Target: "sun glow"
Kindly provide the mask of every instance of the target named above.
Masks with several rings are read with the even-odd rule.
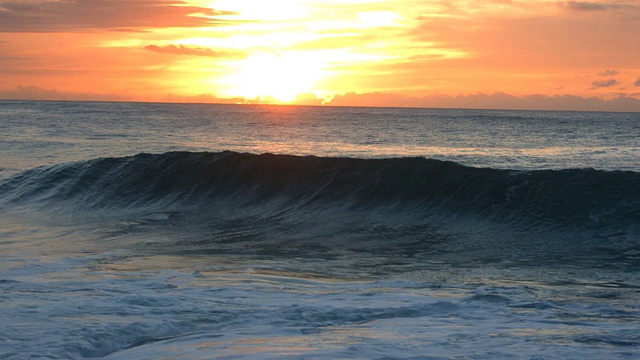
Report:
[[[233,64],[236,69],[234,73],[227,76],[223,81],[230,89],[226,92],[231,96],[240,96],[250,99],[269,97],[281,102],[292,102],[299,95],[313,91],[313,86],[323,75],[322,64],[312,58],[308,54],[300,53],[289,53],[285,54],[257,54]]]
[[[210,28],[203,32],[206,36],[184,38],[173,42],[180,45],[216,49],[233,49],[236,58],[219,59],[216,64],[224,76],[214,75],[204,82],[221,98],[244,98],[243,102],[290,103],[307,100],[311,95],[324,99],[336,93],[340,85],[355,83],[351,80],[341,80],[345,74],[353,74],[365,64],[376,64],[398,56],[388,54],[387,48],[392,48],[388,42],[379,39],[369,42],[356,41],[358,31],[395,27],[405,22],[405,16],[397,11],[365,6],[372,0],[351,0],[350,6],[339,12],[326,7],[326,2],[321,3],[304,0],[280,0],[273,2],[254,0],[191,0],[227,13],[218,18],[229,21],[229,25]]]
[[[299,18],[305,15],[308,9],[301,0],[281,0],[273,2],[269,1],[241,0],[217,0],[210,6],[213,8],[232,11],[243,19],[266,21],[274,21],[289,20]]]

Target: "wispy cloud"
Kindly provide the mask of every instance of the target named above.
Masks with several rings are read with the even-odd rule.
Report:
[[[571,10],[587,12],[600,12],[613,10],[617,11],[621,10],[630,11],[636,11],[640,10],[640,6],[639,6],[634,2],[625,1],[605,2],[601,1],[599,2],[593,1],[589,2],[585,1],[566,1],[564,2],[560,2],[559,5],[565,7]]]
[[[640,78],[638,78],[634,83],[633,85],[637,87],[640,87]]]
[[[597,74],[598,76],[603,77],[608,77],[618,75],[620,72],[617,70],[610,69],[605,71],[604,71]]]
[[[27,0],[23,1],[16,0],[4,1],[0,0],[0,32],[56,32],[107,29],[132,30],[141,30],[152,28],[212,26],[222,21],[215,19],[215,16],[226,14],[210,8],[187,5],[184,1],[176,0],[78,0],[56,1]]]
[[[610,5],[599,3],[591,2],[573,1],[563,2],[564,5],[573,10],[584,11],[604,11],[608,9]]]
[[[190,47],[182,45],[172,45],[174,44],[165,46],[151,45],[146,46],[145,49],[151,51],[155,52],[172,54],[176,55],[199,56],[219,58],[226,57],[239,57],[242,55],[236,52],[216,51],[210,48],[200,47]]]
[[[619,84],[619,82],[615,79],[607,79],[609,80],[597,81],[592,82],[593,89],[600,88],[610,87]]]

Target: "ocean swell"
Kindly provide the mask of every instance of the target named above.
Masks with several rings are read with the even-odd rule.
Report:
[[[439,211],[468,214],[503,220],[562,225],[592,226],[634,224],[640,223],[640,173],[617,171],[611,172],[586,169],[535,171],[513,171],[467,167],[455,163],[421,158],[368,159],[305,157],[267,154],[257,155],[231,152],[211,153],[172,152],[163,154],[141,154],[131,157],[98,159],[29,170],[0,182],[0,191],[5,205],[30,204],[34,205],[71,204],[78,209],[149,207],[194,207],[204,211],[224,199],[243,206],[275,201],[283,206],[299,208],[338,207],[350,209],[383,206],[427,214]]]
[[[444,256],[441,261],[503,261],[530,262],[586,259],[596,267],[605,263],[635,267],[640,261],[640,173],[586,169],[535,171],[514,171],[467,167],[456,163],[420,158],[367,159],[306,157],[267,154],[257,155],[231,152],[211,153],[172,152],[163,154],[141,154],[129,157],[100,159],[33,169],[3,180],[0,184],[0,209],[78,217],[87,216],[103,226],[114,220],[104,231],[107,237],[126,238],[125,244],[141,243],[145,251],[169,251],[296,258],[301,256],[336,260],[348,254],[368,254],[404,258]],[[163,244],[150,245],[165,238]]]

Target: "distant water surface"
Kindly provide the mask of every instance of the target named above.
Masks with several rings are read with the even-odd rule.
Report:
[[[640,170],[638,138],[640,131],[639,113],[540,112],[536,111],[461,110],[381,108],[360,108],[132,103],[26,102],[0,101],[0,132],[2,168],[11,172],[41,165],[111,156],[126,156],[143,152],[156,153],[171,151],[230,151],[257,153],[267,152],[296,155],[341,156],[365,158],[416,156],[453,161],[473,166],[515,169],[535,169],[592,168],[610,170]]]

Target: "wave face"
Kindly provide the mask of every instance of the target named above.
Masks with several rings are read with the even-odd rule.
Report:
[[[366,159],[306,157],[267,154],[257,155],[232,152],[207,153],[172,152],[163,154],[141,154],[130,157],[97,159],[89,161],[33,169],[4,180],[0,185],[0,194],[4,200],[4,207],[26,206],[44,209],[66,207],[77,211],[134,209],[176,211],[188,209],[199,213],[261,209],[256,211],[283,214],[292,217],[330,211],[357,222],[358,217],[375,212],[379,217],[392,216],[397,223],[438,219],[453,228],[460,219],[472,219],[477,222],[496,224],[515,232],[536,237],[543,231],[547,234],[588,234],[578,237],[592,242],[591,250],[615,248],[618,254],[630,254],[640,251],[639,231],[640,217],[640,173],[617,171],[611,172],[583,169],[532,171],[513,171],[467,167],[455,163],[421,158]],[[556,235],[550,242],[558,242]]]

